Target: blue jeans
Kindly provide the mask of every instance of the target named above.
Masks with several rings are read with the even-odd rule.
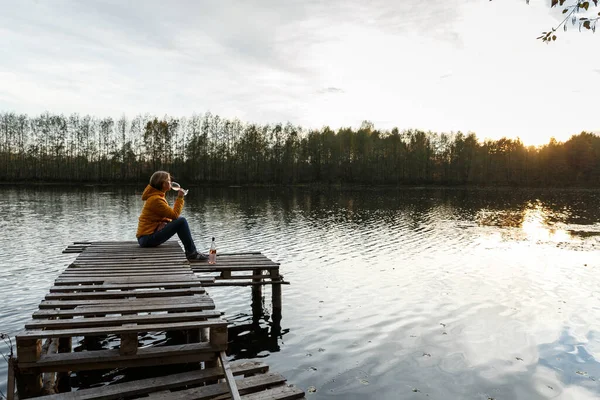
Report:
[[[145,235],[138,238],[138,242],[141,247],[155,247],[165,242],[175,234],[177,234],[184,246],[186,255],[194,254],[197,250],[193,241],[187,221],[184,217],[179,217],[165,225],[165,227],[159,231],[149,235]]]

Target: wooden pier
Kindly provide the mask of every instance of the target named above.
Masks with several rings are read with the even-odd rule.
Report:
[[[80,242],[68,247],[66,253],[81,253],[56,280],[23,332],[16,335],[17,357],[9,365],[8,399],[14,395],[14,378],[21,399],[54,393],[60,388],[61,393],[44,396],[43,399],[112,399],[144,397],[166,399],[288,399],[305,398],[301,389],[286,385],[286,379],[275,373],[269,373],[266,364],[252,362],[228,363],[225,354],[228,342],[227,322],[223,319],[203,287],[216,284],[215,279],[231,279],[231,271],[241,271],[250,266],[254,274],[245,278],[250,285],[258,286],[260,280],[279,288],[284,282],[279,273],[279,265],[258,253],[220,255],[216,264],[226,269],[218,271],[214,265],[195,263],[191,267],[177,241],[170,241],[156,248],[140,248],[136,242]],[[169,375],[68,392],[68,373],[75,371],[85,371],[132,367],[146,367],[184,364],[192,370]],[[119,344],[113,348],[88,348],[83,351],[73,351],[74,339],[84,338],[83,343],[90,343],[99,337],[112,337]],[[167,335],[163,346],[140,346],[139,340],[150,332]],[[195,271],[221,273],[218,277],[196,276]]]

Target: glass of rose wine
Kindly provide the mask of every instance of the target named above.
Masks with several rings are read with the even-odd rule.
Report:
[[[179,183],[175,182],[171,182],[171,189],[177,191],[182,191],[185,197],[185,194],[186,196],[189,190],[183,189],[181,187]]]

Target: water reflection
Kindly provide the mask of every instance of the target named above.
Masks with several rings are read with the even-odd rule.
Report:
[[[260,251],[281,264],[281,272],[291,284],[283,288],[281,315],[269,303],[269,289],[253,304],[249,288],[208,288],[218,307],[230,322],[230,358],[267,358],[266,363],[302,388],[316,387],[310,398],[380,399],[415,398],[446,399],[541,399],[555,397],[580,400],[597,398],[598,357],[600,342],[596,329],[600,326],[598,256],[600,225],[599,191],[585,190],[564,191],[479,189],[405,188],[347,190],[296,188],[194,188],[187,196],[184,212],[199,247],[206,249],[214,235],[221,251]],[[0,320],[4,330],[12,335],[20,330],[58,275],[75,256],[59,253],[70,242],[82,240],[132,240],[141,206],[140,188],[130,187],[28,188],[4,188],[0,197],[0,227],[11,234],[2,241],[0,265],[3,310]],[[0,390],[5,390],[6,367],[0,364]],[[144,344],[160,344],[164,337],[147,337]],[[116,372],[107,379],[124,379]]]
[[[251,304],[252,316],[242,313],[228,317],[229,322],[233,324],[228,327],[229,343],[227,353],[233,360],[266,357],[270,354],[280,351],[280,343],[289,331],[289,329],[281,329],[282,312],[281,307],[276,307],[277,301],[281,304],[281,299],[272,302],[273,306],[271,312],[265,304],[265,300],[261,290],[252,290],[252,300]]]
[[[564,246],[571,246],[582,243],[582,238],[596,236],[600,232],[590,231],[577,231],[572,228],[575,224],[566,224],[572,217],[572,213],[567,207],[560,209],[554,209],[539,200],[529,202],[518,208],[493,210],[483,209],[478,211],[475,218],[479,225],[483,226],[503,228],[503,230],[491,232],[487,239],[491,241],[525,241],[543,244],[553,243]],[[589,226],[584,229],[595,229]],[[590,246],[595,244],[590,242]]]

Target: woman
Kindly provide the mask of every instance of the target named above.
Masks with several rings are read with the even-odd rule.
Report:
[[[164,171],[157,171],[151,176],[149,185],[145,189],[141,197],[145,202],[139,220],[136,236],[141,247],[154,247],[160,245],[170,238],[176,233],[184,246],[186,257],[190,260],[207,260],[207,256],[197,251],[190,233],[188,224],[185,218],[180,216],[184,203],[184,194],[182,190],[178,190],[178,195],[172,208],[170,207],[165,198],[165,193],[171,189],[171,177],[169,173]]]

